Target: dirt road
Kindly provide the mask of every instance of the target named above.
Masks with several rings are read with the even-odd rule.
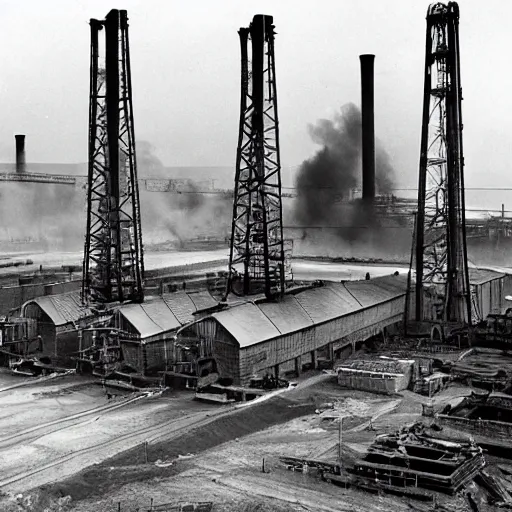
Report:
[[[89,466],[109,458],[125,450],[155,439],[162,439],[193,424],[200,424],[216,414],[226,412],[225,408],[194,402],[192,393],[155,395],[144,393],[127,394],[108,400],[103,389],[89,380],[78,378],[70,380],[50,381],[40,379],[4,382],[0,396],[0,491],[18,492],[63,479]]]

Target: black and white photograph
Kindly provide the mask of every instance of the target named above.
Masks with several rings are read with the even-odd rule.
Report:
[[[414,1],[368,0],[119,0],[0,0],[0,512],[495,512],[512,509],[512,161],[512,75],[510,67],[512,3],[505,0]]]

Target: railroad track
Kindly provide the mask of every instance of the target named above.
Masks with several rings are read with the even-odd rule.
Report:
[[[120,401],[113,404],[107,404],[62,418],[57,419],[40,425],[35,426],[5,437],[0,437],[0,449],[5,448],[11,445],[34,440],[47,435],[52,434],[64,429],[81,425],[93,421],[97,418],[83,422],[76,422],[76,420],[86,417],[98,414],[103,414],[131,404],[147,396],[146,393]],[[52,427],[62,425],[61,428],[51,429]]]
[[[28,378],[17,383],[0,389],[0,393],[6,392],[15,389],[28,386],[33,386],[50,384],[59,379],[75,374],[74,370],[69,370],[71,371],[65,373],[59,374],[54,374],[37,378]],[[92,379],[83,381],[76,382],[72,382],[65,386],[60,385],[58,389],[68,389],[74,387],[91,384],[97,382],[99,379]]]
[[[140,429],[135,432],[130,432],[116,437],[72,452],[55,458],[49,462],[38,465],[0,480],[0,488],[7,488],[12,491],[24,491],[60,480],[85,468],[141,444],[146,441],[151,442],[165,437],[172,439],[182,434],[184,430],[190,427],[196,428],[207,424],[224,414],[229,414],[233,411],[221,411],[214,412],[210,409],[184,415],[180,418],[175,418],[147,428]],[[77,458],[80,462],[78,466],[72,467]]]

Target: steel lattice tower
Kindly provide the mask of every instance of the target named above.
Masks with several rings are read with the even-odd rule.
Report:
[[[143,256],[139,194],[137,177],[128,30],[127,11],[112,10],[103,21],[92,19],[90,23],[91,29],[90,103],[89,120],[89,153],[87,227],[84,257],[82,296],[84,302],[104,303],[118,301],[143,301]],[[99,33],[104,30],[104,58],[100,58],[100,44]]]
[[[467,325],[471,323],[471,302],[466,243],[462,128],[459,47],[459,9],[456,2],[436,3],[429,7],[427,15],[426,53],[423,115],[417,216],[411,270],[415,270],[416,278],[414,290],[415,302],[414,320],[422,321],[454,322]]]
[[[262,292],[269,298],[282,294],[291,271],[287,255],[283,238],[281,187],[281,172],[274,50],[274,33],[273,17],[264,15],[255,15],[249,28],[241,28],[239,32],[241,47],[241,109],[237,155],[228,286],[227,293],[246,295]],[[235,266],[243,268],[240,272]]]

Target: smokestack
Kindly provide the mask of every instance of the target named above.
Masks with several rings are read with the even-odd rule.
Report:
[[[16,147],[16,172],[21,173],[25,172],[26,168],[25,149],[25,135],[15,135]]]
[[[361,71],[361,100],[362,122],[362,196],[364,201],[373,202],[375,195],[375,143],[374,120],[374,63],[375,55],[367,54],[365,55],[360,55]]]

